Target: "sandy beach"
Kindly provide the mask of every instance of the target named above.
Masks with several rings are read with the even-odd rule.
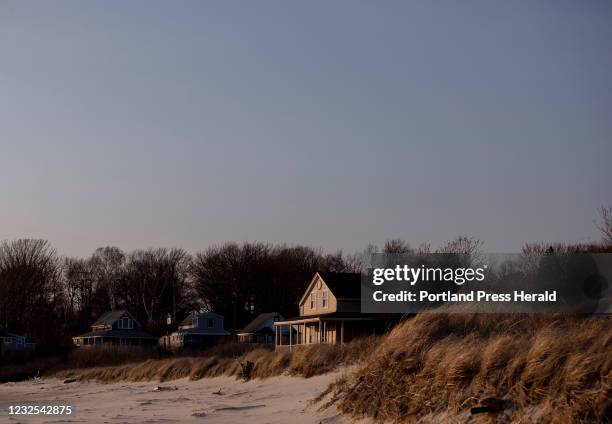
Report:
[[[344,423],[353,422],[349,418],[340,416],[334,407],[324,411],[318,411],[319,405],[310,405],[309,401],[314,398],[338,376],[338,372],[306,379],[286,376],[242,382],[232,377],[219,377],[191,381],[184,379],[162,383],[149,382],[104,384],[95,382],[77,382],[66,384],[56,379],[0,384],[0,405],[3,410],[0,422],[15,423],[133,423],[239,423]],[[9,416],[6,411],[7,405],[31,404],[45,404],[45,402],[53,404],[72,404],[75,412],[70,416],[49,416],[43,417]],[[164,390],[156,390],[159,385]]]

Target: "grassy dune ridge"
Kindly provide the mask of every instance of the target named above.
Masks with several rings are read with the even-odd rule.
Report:
[[[592,317],[496,315],[476,314],[421,314],[398,325],[356,371],[332,384],[318,399],[331,398],[327,405],[336,404],[342,412],[358,417],[369,416],[381,421],[410,422],[419,417],[465,412],[476,399],[488,396],[508,399],[513,406],[505,413],[513,420],[524,422],[610,422],[612,418],[612,319],[606,316]]]
[[[225,376],[239,376],[241,370],[240,363],[253,362],[254,366],[252,374],[252,378],[264,378],[287,373],[294,376],[311,377],[329,372],[343,365],[348,365],[362,361],[380,344],[381,337],[369,337],[351,342],[342,346],[334,345],[312,346],[295,349],[291,352],[284,350],[276,352],[266,348],[254,348],[247,344],[230,344],[211,349],[197,356],[182,356],[159,359],[148,359],[137,361],[129,361],[121,365],[90,367],[71,367],[52,373],[57,377],[75,377],[79,380],[95,380],[107,383],[122,381],[147,381],[152,380],[167,381],[186,377],[195,380],[207,377]],[[85,348],[81,353],[80,363],[95,363],[94,358],[99,355],[112,356],[112,350],[105,354],[100,351],[91,350],[91,354]],[[88,355],[93,355],[91,359],[84,359]]]

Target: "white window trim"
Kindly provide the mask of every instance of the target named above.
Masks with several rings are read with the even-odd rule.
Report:
[[[322,293],[322,307],[324,308],[328,308],[329,306],[329,292],[326,290],[325,289]]]
[[[313,293],[311,293],[310,300],[310,308],[314,310],[315,309],[317,309],[317,293],[315,292]]]
[[[123,317],[118,320],[118,329],[132,329],[134,328],[132,319],[128,317]]]

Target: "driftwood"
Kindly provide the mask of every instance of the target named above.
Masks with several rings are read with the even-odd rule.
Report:
[[[153,389],[154,392],[165,391],[173,391],[178,390],[178,387],[174,386],[175,387],[157,386]]]
[[[243,381],[249,381],[251,378],[252,372],[254,367],[254,363],[251,361],[246,361],[246,363],[240,363],[241,368],[241,372],[240,377],[241,377]]]

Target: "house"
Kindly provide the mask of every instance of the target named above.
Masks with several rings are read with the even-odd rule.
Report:
[[[101,316],[91,326],[92,331],[72,338],[74,344],[79,347],[84,346],[101,345],[124,346],[133,346],[150,347],[157,346],[158,338],[142,330],[142,325],[126,310],[113,310],[105,313]]]
[[[178,330],[168,335],[161,337],[159,343],[162,348],[173,351],[185,348],[189,348],[208,347],[216,345],[225,337],[231,334],[224,329],[224,316],[211,312],[206,313],[192,313],[179,324]]]
[[[340,344],[345,343],[355,338],[374,334],[383,330],[382,323],[377,315],[360,313],[360,283],[361,275],[354,273],[343,273],[321,272],[315,274],[299,302],[300,316],[285,320],[280,320],[274,323],[275,331],[275,343],[277,348],[290,348],[297,345],[324,344]],[[288,344],[281,335],[283,331],[291,330]]]
[[[238,341],[242,343],[258,343],[263,344],[274,343],[275,337],[274,322],[286,319],[279,312],[270,312],[266,313],[260,314],[241,330],[237,331]],[[285,329],[283,335],[287,340],[288,344],[288,329]]]
[[[31,352],[35,349],[35,344],[32,339],[26,337],[13,334],[0,329],[0,354],[5,353],[11,352],[11,353],[15,352],[16,353]]]

